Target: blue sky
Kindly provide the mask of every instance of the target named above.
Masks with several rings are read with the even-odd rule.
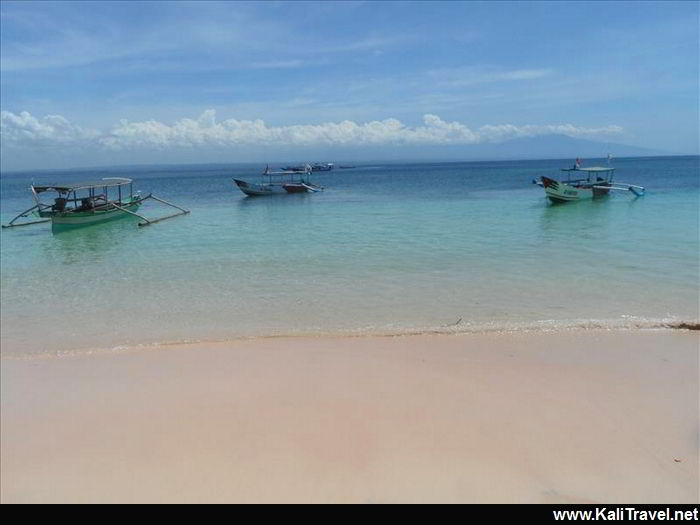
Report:
[[[698,2],[681,2],[36,2],[3,1],[0,5],[0,103],[2,111],[2,168],[14,169],[136,163],[260,161],[287,158],[380,155],[385,151],[415,153],[422,147],[476,145],[551,134],[634,145],[675,153],[698,153]]]

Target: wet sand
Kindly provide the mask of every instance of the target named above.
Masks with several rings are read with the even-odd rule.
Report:
[[[338,338],[275,338],[153,347],[56,358],[2,359],[0,496],[3,503],[26,502],[596,502],[653,503],[698,502],[698,331],[640,330]]]

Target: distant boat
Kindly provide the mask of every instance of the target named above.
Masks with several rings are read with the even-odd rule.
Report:
[[[541,176],[539,181],[533,179],[533,183],[543,187],[546,195],[553,203],[569,202],[600,197],[608,195],[610,191],[628,191],[637,196],[643,196],[645,191],[643,187],[621,182],[613,182],[615,168],[599,166],[585,168],[581,167],[578,159],[573,167],[560,170],[567,173],[567,180],[558,180],[549,177]]]
[[[306,165],[303,171],[292,170],[276,171],[270,171],[268,166],[262,174],[263,180],[259,182],[252,182],[233,178],[234,182],[241,191],[249,196],[260,196],[281,194],[320,192],[325,188],[312,183],[309,178],[312,171],[311,166]]]
[[[296,166],[289,166],[281,168],[281,170],[288,172],[305,172],[306,168],[307,165],[300,165]]]
[[[331,163],[314,163],[311,167],[313,172],[314,171],[329,171],[333,170],[335,164]]]
[[[315,172],[320,171],[331,171],[334,167],[334,163],[315,163],[310,165],[310,169]],[[283,171],[294,172],[304,172],[309,164],[301,164],[303,165],[292,166],[288,166],[281,168]]]
[[[11,220],[4,228],[15,227],[51,221],[53,233],[75,228],[92,225],[130,216],[135,216],[143,220],[138,226],[144,226],[190,212],[151,194],[144,196],[133,192],[133,181],[127,178],[109,177],[98,181],[68,184],[42,185],[32,185],[30,188],[36,204]],[[154,219],[149,219],[136,212],[147,199],[152,199],[179,210],[177,213]],[[57,195],[52,204],[42,203],[40,195],[46,192],[53,192]],[[39,216],[39,220],[15,222],[30,215]]]

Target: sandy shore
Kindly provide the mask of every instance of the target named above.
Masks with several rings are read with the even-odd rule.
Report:
[[[1,502],[645,502],[698,502],[698,331],[661,331],[536,333],[365,338],[271,339],[161,347],[85,356],[2,361]]]

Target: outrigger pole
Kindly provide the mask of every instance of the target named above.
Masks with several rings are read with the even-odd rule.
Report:
[[[629,191],[638,196],[643,196],[645,192],[645,188],[640,186],[632,185],[624,183],[616,183],[620,186],[593,186],[593,188],[598,189],[608,190]],[[626,184],[623,187],[622,184]]]
[[[190,213],[190,211],[174,204],[159,198],[151,194],[139,200],[142,201],[151,198],[164,204],[180,210],[179,212],[162,217],[151,219],[131,211],[112,202],[108,203],[109,206],[123,212],[140,218],[143,222],[138,223],[139,226],[147,226],[166,219]],[[2,225],[2,228],[7,228],[24,226],[48,222],[50,222],[51,218],[30,221],[14,224],[19,219],[27,216],[36,209],[40,210],[52,207],[50,205],[38,204],[21,213],[15,217],[7,224]]]
[[[7,228],[23,226],[41,223],[48,222],[52,219],[44,219],[14,224],[15,221],[21,218],[26,217],[35,209],[41,209],[41,205],[38,204],[26,210],[11,220],[8,224],[2,225],[2,228]],[[51,207],[46,205],[43,207]]]
[[[150,194],[147,196],[142,198],[141,201],[151,198],[164,204],[178,209],[180,212],[154,219],[149,219],[144,216],[126,209],[113,203],[110,203],[113,207],[121,211],[138,217],[144,221],[137,224],[140,226],[146,226],[171,218],[190,213],[190,211]]]

